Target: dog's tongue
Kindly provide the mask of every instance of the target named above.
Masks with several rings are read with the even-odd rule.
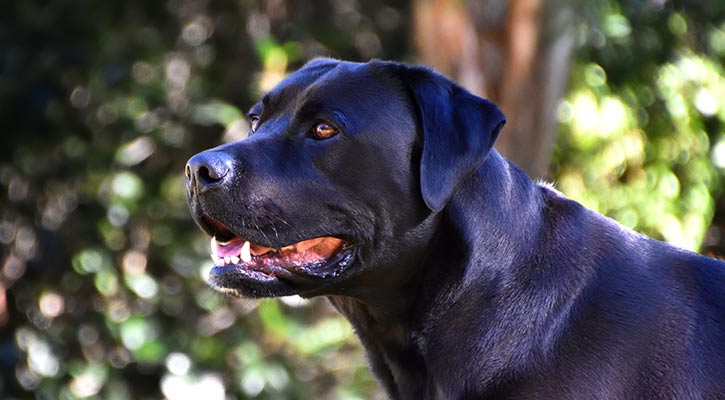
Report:
[[[215,238],[212,239],[212,250],[218,257],[222,258],[235,256],[239,256],[245,250],[244,247],[248,242],[250,255],[261,255],[273,250],[272,248],[253,244],[239,237],[236,237],[226,242],[217,242]]]
[[[246,241],[238,237],[236,237],[224,243],[217,242],[215,238],[212,239],[212,252],[217,256],[221,258],[234,256],[238,256],[241,252],[244,245]]]

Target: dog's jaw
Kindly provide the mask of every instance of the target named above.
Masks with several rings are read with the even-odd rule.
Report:
[[[279,296],[293,294],[301,294],[303,289],[308,290],[310,286],[319,285],[321,279],[332,278],[341,274],[353,261],[357,242],[352,234],[328,234],[323,231],[319,234],[311,234],[305,239],[298,231],[283,233],[276,230],[269,234],[260,229],[254,224],[221,222],[222,218],[207,214],[198,207],[192,207],[192,214],[197,225],[211,237],[210,250],[211,258],[214,263],[209,279],[212,286],[220,290],[235,285],[233,277],[240,277],[252,286],[256,280],[261,285],[268,285],[270,281],[280,280],[287,281],[291,286],[285,288],[284,293],[277,294],[274,290],[266,292],[265,296]],[[248,296],[245,290],[240,290],[238,296]],[[255,225],[255,229],[243,229],[245,225]],[[293,291],[297,285],[301,286]]]
[[[218,243],[215,237],[211,239],[211,254],[215,267],[212,271],[212,275],[220,275],[238,269],[261,274],[271,278],[279,277],[283,278],[290,274],[296,275],[304,278],[327,278],[339,275],[342,270],[349,265],[353,254],[352,245],[346,243],[343,239],[327,236],[303,241],[277,249],[253,244],[243,238],[237,237],[225,243]]]

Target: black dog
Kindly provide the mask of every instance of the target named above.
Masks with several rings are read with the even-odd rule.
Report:
[[[251,137],[197,154],[187,163],[188,199],[195,220],[212,238],[212,256],[216,264],[209,281],[216,289],[239,296],[325,295],[349,319],[364,345],[371,368],[392,399],[725,399],[725,264],[642,236],[577,204],[548,187],[531,182],[526,175],[491,148],[506,119],[493,104],[472,94],[427,68],[377,61],[361,64],[318,59],[288,77],[250,110]]]

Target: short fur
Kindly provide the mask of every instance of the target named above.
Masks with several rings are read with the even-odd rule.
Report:
[[[338,235],[355,244],[355,260],[330,276],[280,276],[272,280],[260,280],[240,272],[212,275],[211,284],[221,290],[242,296],[325,295],[351,323],[364,345],[372,371],[392,399],[725,399],[725,264],[641,235],[564,197],[547,185],[535,183],[491,147],[506,119],[493,104],[471,94],[431,69],[378,61],[362,64],[317,59],[288,77],[251,110],[261,117],[258,131],[247,139],[201,153],[190,160],[189,203],[196,221],[208,214],[255,243],[278,247],[316,236]],[[306,133],[317,120],[330,121],[341,133],[327,140],[315,140]],[[220,180],[200,183],[198,176],[204,167]]]

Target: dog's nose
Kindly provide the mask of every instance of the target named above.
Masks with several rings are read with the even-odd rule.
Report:
[[[231,158],[223,152],[206,151],[195,155],[188,160],[185,169],[185,173],[187,180],[187,187],[191,190],[199,191],[222,184],[231,174]]]

